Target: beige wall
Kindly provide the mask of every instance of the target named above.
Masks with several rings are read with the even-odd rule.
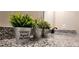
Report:
[[[56,16],[54,17],[56,17],[55,21],[55,25],[60,29],[69,30],[77,30],[79,33],[79,11],[65,11],[61,12],[56,12]]]
[[[53,12],[49,12],[51,13],[47,15],[49,16],[46,16],[48,20],[46,20],[51,24],[53,24],[54,23],[54,25],[58,27],[58,29],[67,30],[77,30],[79,33],[79,11],[55,11],[55,16],[51,15],[53,14]],[[55,23],[52,21],[56,20],[55,21]],[[46,13],[45,16],[47,13],[46,11]],[[53,18],[54,17],[56,18]],[[51,22],[49,22],[49,21],[50,21]]]
[[[44,20],[48,22],[48,24],[49,22],[52,28],[54,25],[54,12],[52,11],[45,11],[44,14]]]
[[[9,20],[9,16],[13,14],[17,13],[17,11],[0,11],[0,26],[8,27],[12,25],[10,23]],[[43,11],[18,11],[23,14],[27,14],[31,15],[34,19],[43,19]]]

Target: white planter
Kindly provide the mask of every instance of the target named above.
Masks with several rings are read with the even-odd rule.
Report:
[[[34,40],[39,40],[37,39],[41,38],[41,33],[42,29],[37,28],[33,28],[32,30],[32,34],[34,38]]]
[[[37,37],[37,38],[41,38],[41,35],[42,29],[38,28],[36,30],[37,35],[36,33]]]
[[[25,27],[27,28],[21,27],[15,27],[16,40],[16,43],[19,44],[26,43],[26,40],[27,42],[30,38],[30,36],[31,30],[33,28],[29,28]]]
[[[40,28],[36,28],[34,34],[36,37],[38,39],[42,37],[42,29]],[[44,29],[44,33],[45,37],[47,37],[49,32],[49,29]]]
[[[43,33],[44,37],[48,37],[49,29],[44,29],[44,35]],[[41,34],[42,36],[42,31]]]

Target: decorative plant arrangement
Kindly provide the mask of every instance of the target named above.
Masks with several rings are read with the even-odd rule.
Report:
[[[49,32],[50,26],[51,25],[46,22],[47,21],[36,19],[34,20],[33,21],[33,30],[34,34],[33,32],[34,36],[35,37],[39,38],[42,37],[47,37],[47,32]]]
[[[49,24],[45,21],[44,20],[40,20],[38,24],[38,27],[42,29],[41,35],[42,37],[46,37],[46,36],[47,33],[45,33],[49,31],[48,29],[50,29],[50,24]],[[48,31],[46,31],[46,30],[47,30]]]
[[[29,15],[25,14],[27,15],[18,14],[14,14],[16,15],[11,15],[10,17],[10,21],[13,27],[15,27],[15,32],[16,34],[17,44],[21,43],[20,44],[23,42],[25,42],[27,41],[25,40],[30,38],[30,34],[33,26],[32,22],[33,24],[33,20],[32,19]]]
[[[33,25],[32,30],[33,38],[35,39],[39,39],[40,36],[38,32],[39,32],[38,28],[38,24],[39,22],[36,18],[35,21],[34,19],[32,23]]]
[[[10,17],[10,21],[13,27],[15,27],[16,38],[17,40],[21,39],[25,39],[26,40],[28,36],[30,38],[31,33],[32,34],[34,38],[38,38],[42,36],[43,37],[47,36],[46,35],[45,29],[46,31],[46,29],[50,29],[50,26],[46,21],[37,19],[33,20],[30,16],[26,14],[27,15],[18,14],[14,14],[16,15],[11,15]],[[39,35],[40,32],[41,35]],[[40,31],[40,29],[41,29],[41,30]]]

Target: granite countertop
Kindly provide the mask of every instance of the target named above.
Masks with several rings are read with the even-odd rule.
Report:
[[[0,47],[79,47],[79,35],[69,34],[62,34],[64,35],[58,34],[49,34],[49,37],[47,38],[42,38],[36,41],[28,41],[27,43],[23,44],[17,44],[16,42],[16,38],[12,39],[6,39],[0,40]]]

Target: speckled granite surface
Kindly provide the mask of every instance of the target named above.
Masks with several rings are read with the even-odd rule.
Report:
[[[13,39],[8,40],[10,39],[6,39],[0,40],[0,47],[79,47],[79,35],[69,34],[65,33],[67,34],[60,35],[62,34],[49,34],[49,37],[47,38],[42,38],[36,41],[32,41],[30,40],[27,42],[23,44],[18,44],[16,43],[16,39],[15,38]]]
[[[13,27],[0,27],[0,40],[5,39],[10,39],[15,38],[15,32]]]

